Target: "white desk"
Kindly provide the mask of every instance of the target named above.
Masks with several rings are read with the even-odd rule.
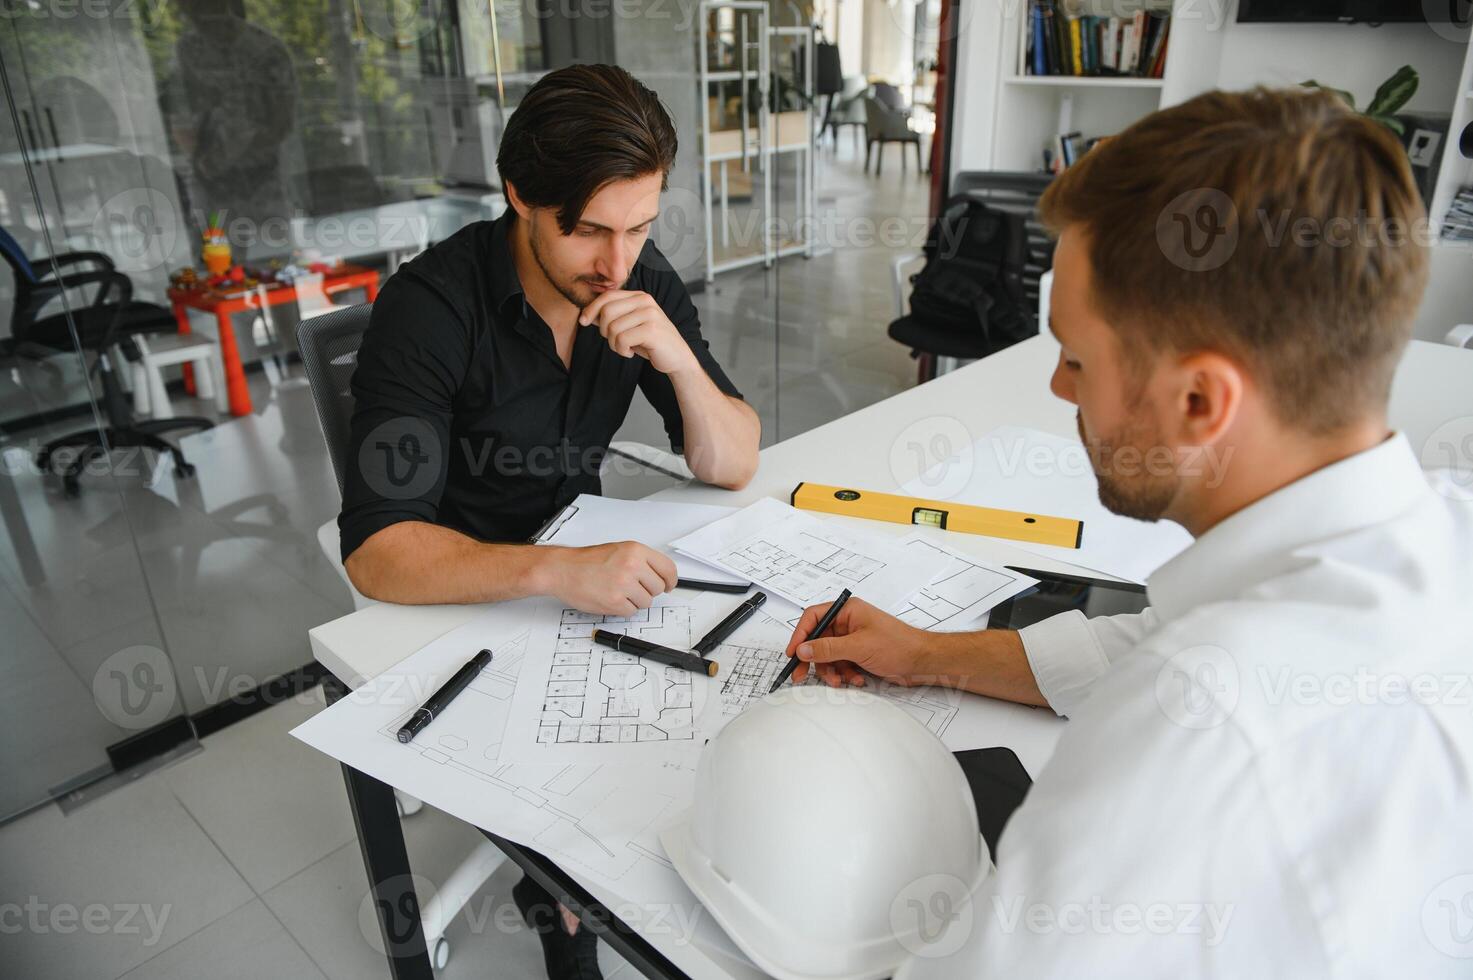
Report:
[[[657,493],[654,499],[743,505],[763,496],[786,497],[796,483],[806,480],[891,492],[935,462],[908,450],[909,442],[925,446],[933,433],[964,430],[974,439],[1002,424],[1026,426],[1062,435],[1075,434],[1074,407],[1054,397],[1047,388],[1058,346],[1046,334],[762,451],[759,472],[749,487],[737,494],[694,484]],[[380,604],[309,631],[315,657],[348,686],[355,687],[476,614],[479,606],[404,607]],[[1406,432],[1416,450],[1447,421],[1473,416],[1473,351],[1414,341],[1399,371],[1392,399],[1391,424]],[[995,539],[959,534],[946,538],[951,545],[984,559],[1066,571],[1074,569]],[[673,942],[671,935],[643,937],[681,970],[694,975],[741,973],[745,963],[712,960],[699,951]],[[873,524],[869,528],[906,534],[908,527]],[[639,896],[611,896],[616,901]]]

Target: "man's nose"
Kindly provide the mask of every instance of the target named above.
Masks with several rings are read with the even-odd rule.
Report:
[[[1061,354],[1050,380],[1050,389],[1054,395],[1068,402],[1077,404],[1072,382],[1066,369]]]
[[[615,235],[612,242],[603,250],[596,271],[604,279],[618,285],[628,277],[632,257],[628,244],[623,240],[623,236]]]

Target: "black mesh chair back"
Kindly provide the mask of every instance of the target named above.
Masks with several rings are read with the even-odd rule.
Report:
[[[1054,243],[1039,220],[1037,212],[1038,202],[1053,176],[1044,173],[998,171],[994,172],[960,172],[953,181],[953,195],[967,195],[998,209],[1023,215],[1025,219],[1028,255],[1023,274],[1023,282],[1030,315],[1036,320],[1039,299],[1040,279],[1052,266]]]
[[[350,385],[363,337],[369,325],[372,304],[362,304],[308,318],[299,323],[296,334],[300,354],[313,396],[320,423],[341,493],[349,464],[350,426],[354,406]]]

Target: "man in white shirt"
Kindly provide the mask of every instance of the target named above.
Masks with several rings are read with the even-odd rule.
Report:
[[[1386,427],[1388,389],[1426,279],[1426,246],[1414,233],[1426,215],[1402,149],[1388,131],[1320,91],[1209,93],[1149,117],[1093,150],[1057,180],[1042,200],[1042,217],[1059,233],[1050,323],[1062,346],[1051,388],[1076,405],[1106,506],[1121,515],[1181,522],[1198,540],[1150,577],[1146,613],[1090,620],[1072,611],[1022,630],[940,635],[920,632],[855,599],[844,608],[829,638],[801,643],[825,607],[806,610],[789,648],[830,683],[862,684],[867,673],[903,683],[940,683],[1053,709],[1071,722],[999,844],[996,871],[968,910],[907,965],[907,976],[1353,977],[1473,976],[1473,505],[1466,491],[1423,472],[1407,440]],[[1225,473],[1202,463],[1206,453],[1228,460]]]

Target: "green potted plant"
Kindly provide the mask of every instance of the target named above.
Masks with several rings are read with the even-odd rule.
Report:
[[[1419,76],[1416,70],[1409,65],[1404,65],[1379,86],[1371,100],[1362,114],[1386,126],[1400,137],[1405,135],[1405,125],[1395,114],[1414,96],[1419,84]],[[1357,107],[1353,92],[1324,85],[1314,80],[1309,80],[1301,84],[1310,87],[1321,88],[1340,96],[1353,110]]]

